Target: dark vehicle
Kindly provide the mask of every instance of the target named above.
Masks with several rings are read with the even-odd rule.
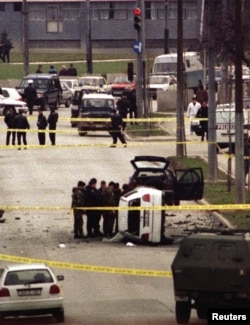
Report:
[[[112,110],[115,106],[115,101],[113,95],[101,94],[85,94],[82,99],[81,104],[79,115],[80,119],[77,124],[78,128],[78,132],[80,136],[84,135],[89,131],[111,131],[111,116]]]
[[[165,192],[166,200],[166,204],[173,204],[178,205],[181,200],[200,200],[203,196],[203,188],[204,186],[203,173],[201,168],[194,168],[186,170],[178,170],[172,171],[169,167],[170,161],[163,157],[153,156],[137,156],[130,162],[136,170],[130,179],[130,186],[134,188],[139,185],[152,187]]]
[[[77,120],[75,120],[79,117],[79,113],[82,102],[82,98],[85,91],[80,87],[76,87],[74,93],[72,100],[71,109],[71,125],[72,127],[76,127],[77,125]]]
[[[228,231],[227,235],[225,230],[223,234],[207,233],[194,234],[184,239],[181,244],[172,264],[172,269],[174,285],[174,292],[176,304],[176,319],[178,324],[187,324],[190,319],[191,308],[196,309],[198,318],[202,319],[206,319],[208,309],[221,308],[250,308],[250,280],[249,276],[250,268],[250,238],[249,233],[235,233]]]
[[[17,89],[25,101],[26,99],[24,95],[24,90],[28,85],[28,80],[33,80],[33,85],[36,89],[37,93],[37,99],[34,106],[38,106],[45,110],[49,106],[53,106],[57,108],[61,102],[62,94],[62,89],[58,75],[50,74],[46,74],[40,73],[38,74],[30,74],[24,77],[21,82],[19,87]]]

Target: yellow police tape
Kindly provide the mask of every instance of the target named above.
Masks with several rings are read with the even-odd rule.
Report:
[[[17,256],[12,255],[0,254],[0,260],[9,262],[22,263],[44,263],[51,267],[58,268],[68,269],[80,271],[96,272],[101,273],[107,273],[125,275],[141,276],[154,277],[172,277],[172,273],[169,271],[146,270],[142,269],[122,268],[103,266],[98,266],[81,264],[71,263],[67,262],[53,261],[42,259],[32,258]]]
[[[86,211],[89,210],[108,211],[112,210],[125,211],[133,211],[144,210],[155,211],[159,210],[176,211],[190,211],[188,210],[197,211],[201,210],[204,211],[231,210],[250,210],[250,204],[203,204],[205,205],[199,204],[195,205],[179,205],[151,206],[142,206],[144,207],[138,206],[109,206],[103,207],[99,206],[95,207],[77,207],[78,210],[82,210]],[[27,211],[31,210],[52,211],[71,210],[67,207],[59,206],[13,206],[7,205],[5,206],[0,206],[0,210],[8,211],[15,210],[27,210]]]

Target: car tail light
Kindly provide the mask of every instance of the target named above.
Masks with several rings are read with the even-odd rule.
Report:
[[[50,294],[59,294],[60,292],[60,287],[57,285],[55,284],[51,286],[50,289]]]
[[[150,202],[150,194],[144,194],[142,197],[143,201],[148,202]]]
[[[148,242],[149,240],[149,233],[145,233],[147,234],[143,234],[141,237],[141,238],[144,242]]]
[[[4,287],[0,289],[0,297],[10,297],[10,293],[8,289],[9,288],[4,288]]]

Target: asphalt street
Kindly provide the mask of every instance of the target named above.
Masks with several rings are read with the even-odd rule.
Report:
[[[150,155],[171,156],[175,155],[176,145],[173,137],[164,139],[141,139],[137,141],[128,138],[128,147],[110,148],[111,138],[107,133],[90,133],[84,137],[79,137],[76,129],[71,128],[69,121],[70,114],[69,109],[62,107],[59,110],[59,118],[56,147],[51,146],[47,135],[46,146],[42,147],[38,145],[36,121],[37,111],[29,118],[31,129],[27,136],[28,142],[28,150],[19,150],[15,147],[5,147],[6,128],[2,118],[0,122],[0,141],[1,147],[0,158],[1,166],[0,177],[1,187],[0,206],[5,207],[4,222],[0,224],[0,253],[8,257],[13,255],[20,257],[82,264],[86,266],[104,266],[117,268],[164,271],[169,271],[177,246],[127,246],[123,243],[108,243],[97,240],[73,240],[73,219],[70,209],[72,188],[80,179],[88,182],[92,177],[96,177],[99,183],[102,180],[126,183],[133,171],[130,161],[136,155]],[[56,274],[65,274],[65,280],[63,285],[65,296],[65,324],[75,325],[82,324],[175,324],[173,287],[171,277],[149,276],[134,276],[127,274],[115,274],[107,272],[78,271],[73,268],[53,268]],[[49,324],[55,321],[47,317],[7,319],[1,324]],[[199,137],[186,146],[189,155],[207,155],[207,143],[199,143]],[[176,216],[185,218],[190,212],[177,212]],[[190,324],[202,324],[194,315]],[[193,216],[196,220],[202,215],[196,211]],[[7,261],[1,260],[0,265],[5,265]]]

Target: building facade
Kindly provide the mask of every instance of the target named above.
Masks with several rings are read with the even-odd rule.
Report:
[[[28,36],[30,49],[83,49],[86,45],[87,19],[86,0],[74,0],[76,1],[62,0],[53,1],[45,0],[26,0],[28,11]],[[93,49],[112,49],[127,48],[131,46],[136,36],[136,32],[134,28],[134,19],[133,10],[136,6],[136,0],[89,0],[90,10],[91,37]],[[146,44],[147,48],[152,49],[157,48],[163,51],[167,41],[169,50],[176,50],[177,30],[177,4],[178,0],[152,0],[150,1],[144,1],[145,11],[145,26]],[[0,0],[0,32],[7,32],[8,36],[12,41],[16,49],[22,49],[23,29],[23,22],[24,18],[23,9],[23,0],[10,1],[4,1]],[[199,50],[199,36],[201,24],[202,10],[202,4],[205,0],[183,0],[183,17],[184,45],[185,49],[194,50]],[[168,37],[166,41],[166,30],[168,30]]]

